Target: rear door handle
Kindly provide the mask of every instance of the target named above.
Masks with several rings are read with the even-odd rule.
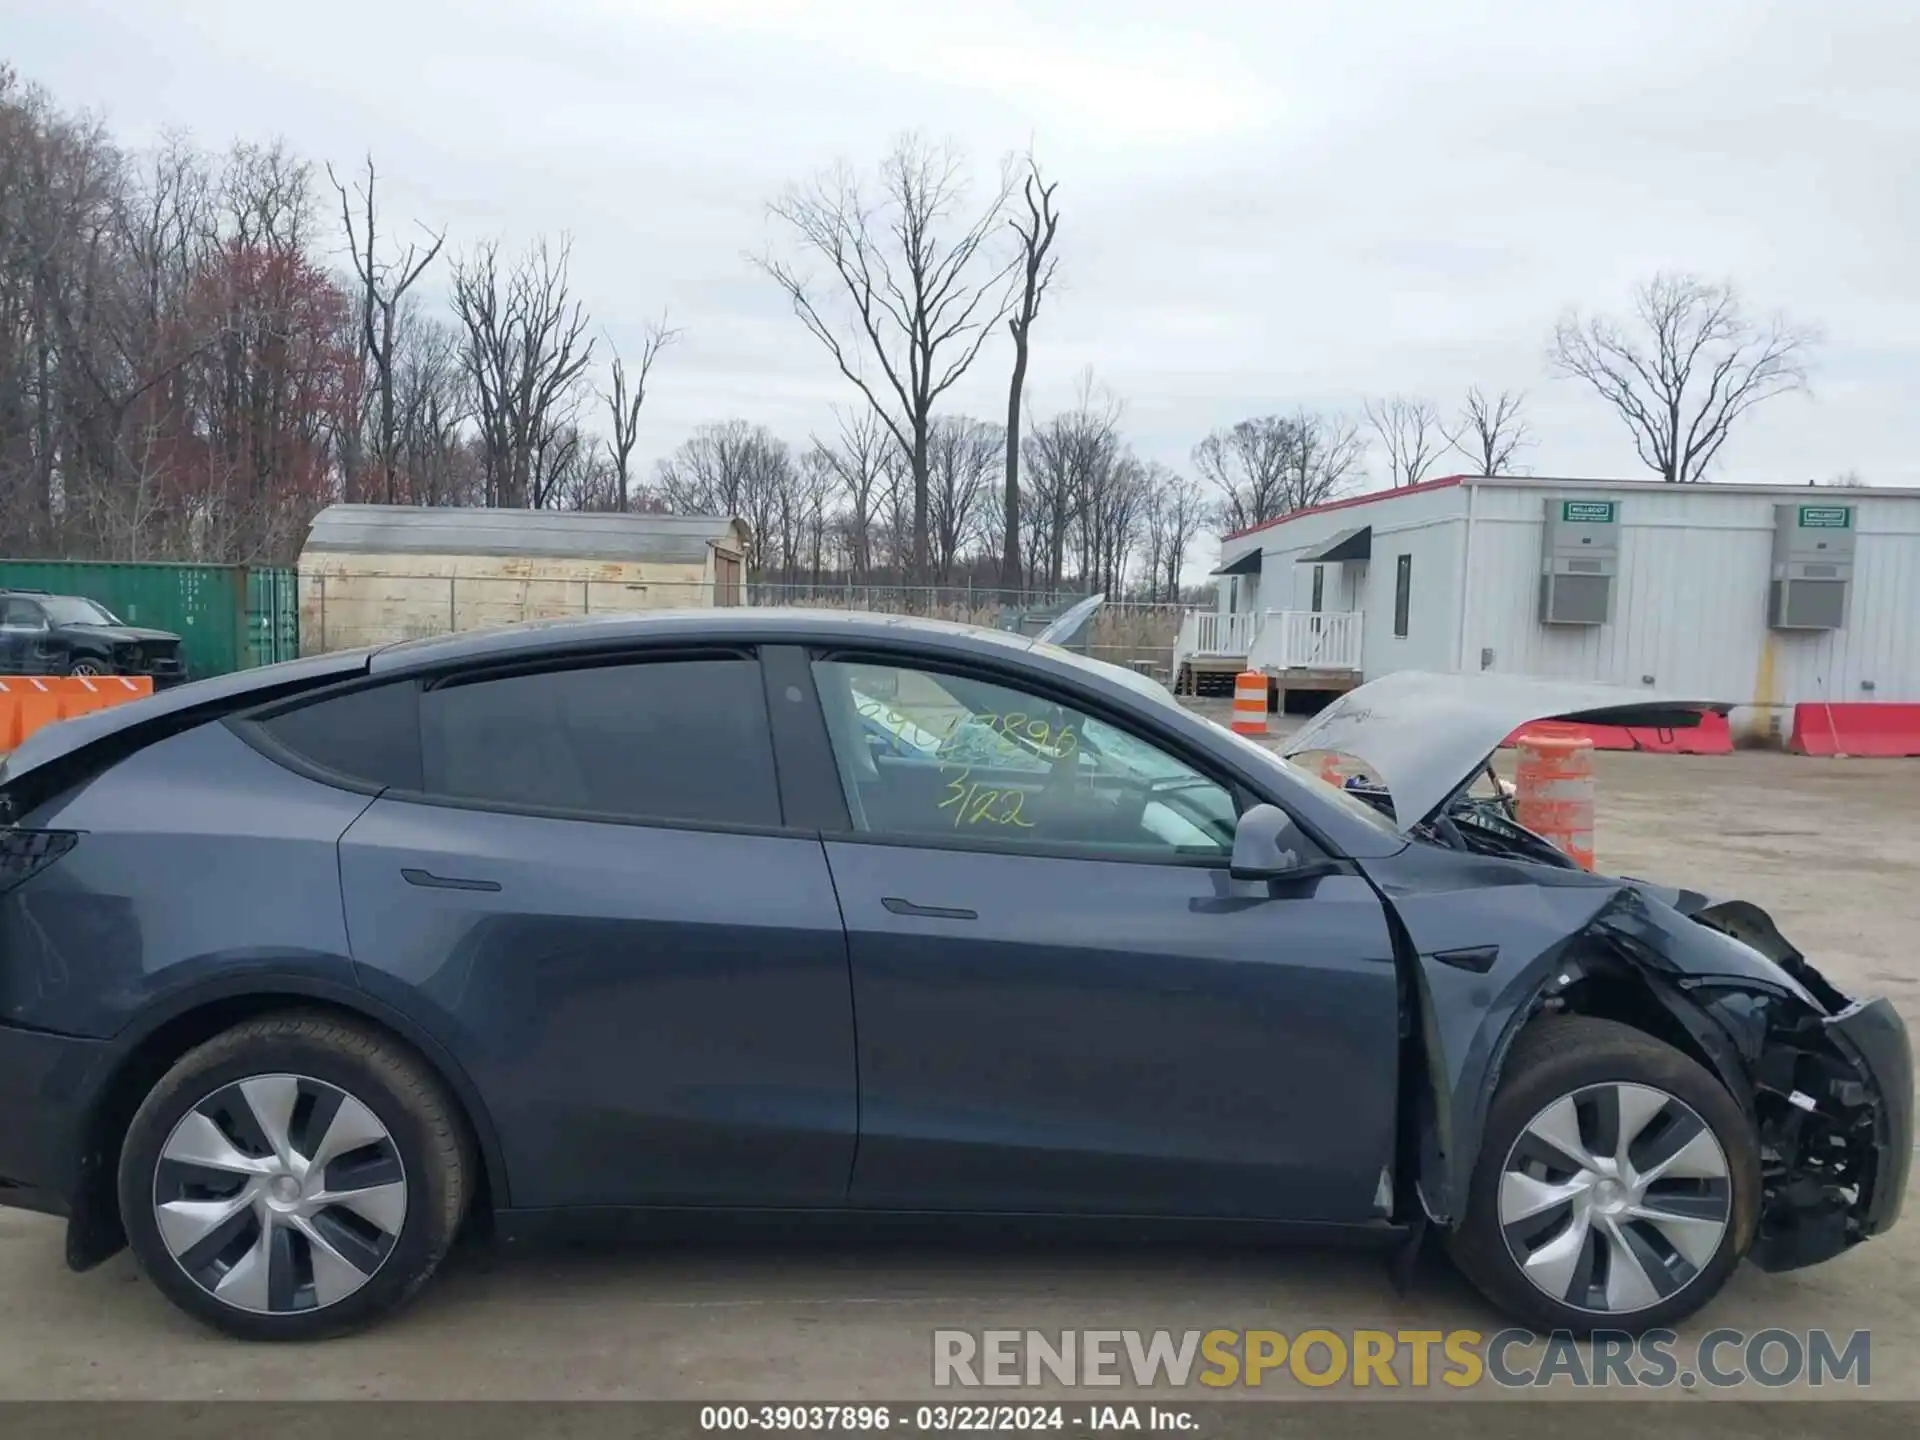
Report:
[[[489,880],[439,876],[423,869],[403,868],[401,874],[406,882],[417,887],[486,892],[499,892],[502,888],[500,882]]]
[[[979,917],[974,909],[930,906],[922,906],[901,898],[885,897],[882,901],[883,906],[893,914],[912,917],[972,921]]]

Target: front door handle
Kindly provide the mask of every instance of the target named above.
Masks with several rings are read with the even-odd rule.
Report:
[[[423,869],[403,868],[401,874],[406,882],[417,887],[486,892],[499,892],[502,888],[500,882],[489,880],[439,876]]]
[[[883,906],[893,914],[912,917],[970,921],[978,918],[976,910],[970,909],[919,905],[904,899],[886,896],[882,901]]]

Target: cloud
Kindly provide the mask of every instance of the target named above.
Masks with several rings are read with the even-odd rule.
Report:
[[[1592,476],[1639,472],[1626,431],[1601,403],[1543,365],[1553,319],[1568,305],[1621,309],[1635,280],[1667,266],[1735,280],[1758,311],[1780,310],[1826,330],[1812,394],[1764,406],[1723,452],[1720,476],[1793,481],[1855,469],[1872,482],[1920,484],[1920,289],[1911,240],[1920,219],[1920,7],[1898,0],[1825,7],[1625,0],[1599,8],[1531,0],[1387,0],[1330,8],[1235,0],[1178,8],[1157,0],[546,0],[329,0],[324,17],[250,0],[130,0],[111,6],[0,0],[0,30],[19,69],[140,144],[182,126],[207,144],[282,134],[302,154],[350,166],[372,149],[388,182],[393,217],[448,228],[451,247],[571,231],[577,287],[601,326],[622,341],[665,307],[687,334],[654,375],[641,449],[660,455],[701,422],[742,414],[803,440],[851,392],[745,257],[774,240],[763,207],[785,184],[842,159],[869,167],[903,130],[956,141],[982,172],[1030,143],[1062,186],[1061,278],[1036,331],[1029,396],[1040,413],[1068,402],[1086,366],[1126,400],[1129,430],[1145,456],[1179,465],[1209,427],[1302,402],[1355,409],[1366,394],[1421,393],[1450,409],[1469,384],[1531,391],[1540,468]],[[1007,355],[996,343],[953,402],[983,416],[1004,408]]]

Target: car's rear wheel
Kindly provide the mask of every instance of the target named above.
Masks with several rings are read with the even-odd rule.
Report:
[[[121,1155],[118,1198],[130,1244],[143,1270],[170,1299],[196,1317],[243,1339],[310,1339],[362,1326],[403,1302],[432,1274],[450,1246],[467,1204],[471,1166],[453,1104],[423,1061],[390,1038],[329,1015],[290,1012],[243,1023],[189,1052],[154,1086],[132,1121]]]
[[[1711,1300],[1748,1249],[1756,1227],[1760,1183],[1758,1150],[1750,1121],[1720,1082],[1687,1055],[1629,1026],[1569,1015],[1535,1021],[1517,1041],[1488,1115],[1466,1215],[1449,1246],[1466,1276],[1501,1308],[1539,1330],[1614,1328],[1637,1331],[1672,1323]]]

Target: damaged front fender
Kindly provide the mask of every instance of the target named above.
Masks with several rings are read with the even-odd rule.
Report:
[[[1753,1121],[1762,1157],[1762,1200],[1752,1258],[1765,1269],[1786,1269],[1821,1261],[1892,1225],[1904,1197],[1912,1146],[1912,1060],[1905,1027],[1886,1000],[1855,1002],[1826,982],[1757,906],[1585,874],[1417,846],[1367,868],[1399,918],[1407,992],[1418,1008],[1410,1044],[1405,1156],[1412,1167],[1419,1205],[1437,1225],[1453,1227],[1466,1203],[1486,1115],[1514,1038],[1538,1013],[1590,1013],[1636,1025],[1688,1052],[1716,1074]]]

